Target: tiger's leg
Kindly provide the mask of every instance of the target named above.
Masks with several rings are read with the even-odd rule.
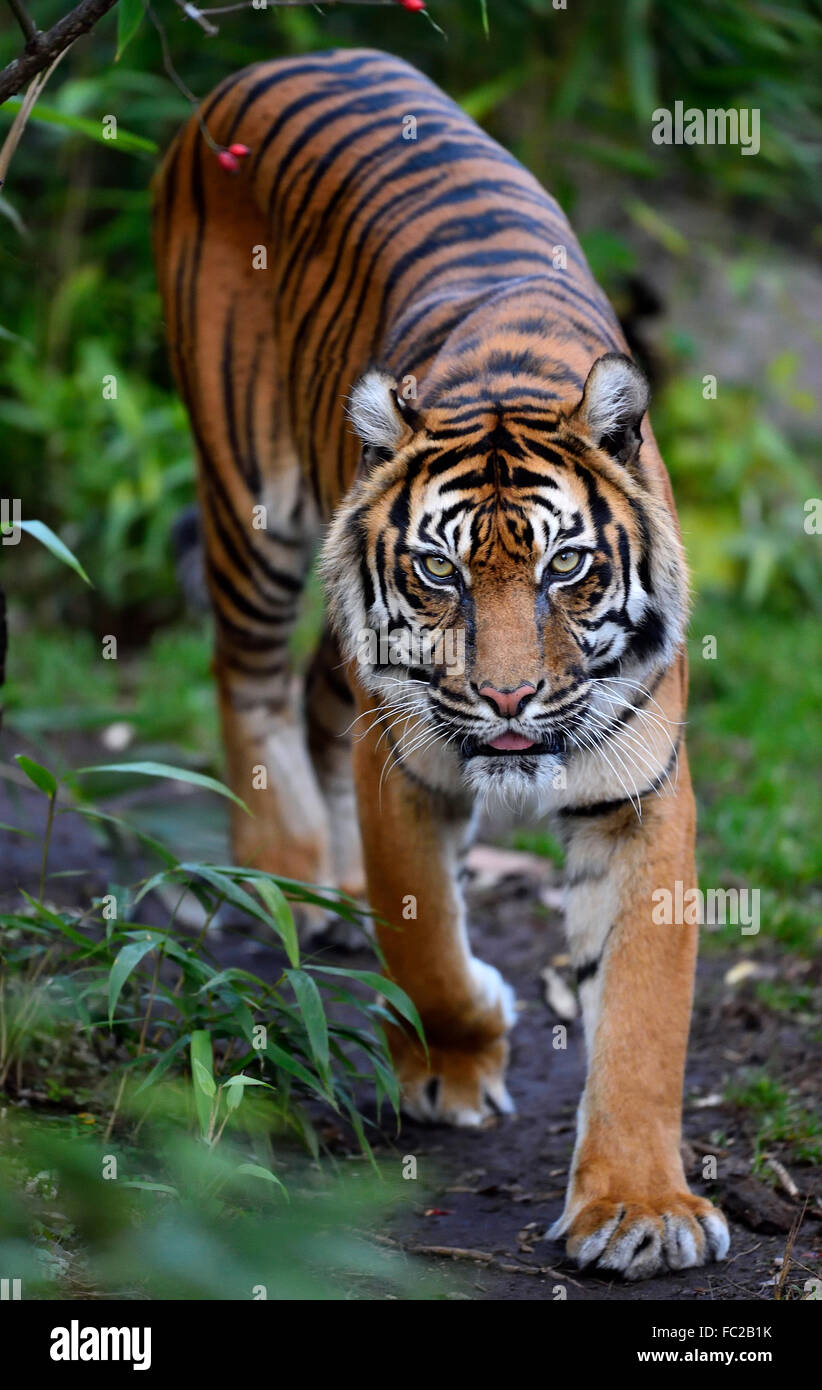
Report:
[[[208,581],[215,617],[216,641],[215,666],[229,783],[253,814],[232,807],[233,853],[239,862],[315,883],[330,883],[332,870],[327,814],[305,743],[301,696],[289,662],[289,644],[319,524],[293,440],[278,350],[275,269],[260,268],[259,251],[270,243],[269,229],[246,184],[231,185],[192,121],[170,151],[156,188],[155,247],[172,363],[190,418],[199,456],[199,488]]]
[[[579,982],[589,1063],[588,1077],[578,1114],[577,1135],[565,1210],[550,1235],[566,1235],[569,1254],[582,1266],[593,1264],[633,1279],[722,1258],[729,1247],[725,1217],[707,1200],[689,1193],[680,1154],[682,1092],[698,933],[697,924],[659,925],[661,890],[669,892],[675,904],[677,880],[683,894],[697,883],[694,864],[694,802],[683,748],[675,794],[644,797],[641,823],[631,806],[600,815],[567,817],[567,910],[570,947]]]
[[[290,625],[283,611],[271,620],[267,632],[246,626],[241,628],[218,607],[215,668],[229,784],[250,809],[251,817],[232,805],[232,838],[235,861],[315,884],[332,885],[334,877],[327,812],[307,747],[302,715],[302,690],[300,681],[291,673],[287,650]]]
[[[251,816],[232,804],[232,838],[235,861],[312,883],[332,884],[333,874],[327,813],[307,748],[302,707],[302,684],[292,669],[289,646],[308,561],[307,546],[299,541],[299,527],[279,532],[302,486],[300,477],[283,473],[264,489],[267,515],[277,517],[277,534],[290,537],[288,545],[266,531],[243,530],[228,521],[220,500],[208,489],[206,474],[201,488],[208,574],[215,616],[216,636],[215,669],[229,785],[248,807]],[[249,516],[254,504],[248,497]]]
[[[325,802],[330,830],[335,883],[344,892],[356,899],[366,898],[366,892],[352,760],[352,744],[357,732],[354,699],[346,679],[343,661],[334,635],[326,629],[306,676],[306,708],[309,752]]]
[[[389,754],[374,704],[358,690],[357,700],[363,733],[354,742],[354,765],[370,905],[376,914],[377,935],[389,975],[412,999],[421,1017],[429,1050],[428,1061],[419,1042],[401,1027],[389,1028],[389,1041],[402,1088],[403,1108],[415,1118],[474,1126],[490,1113],[513,1110],[504,1082],[509,1048],[506,1036],[515,1019],[514,994],[495,968],[473,956],[469,946],[458,879],[459,861],[471,829],[471,802],[446,800],[396,765],[382,773]]]

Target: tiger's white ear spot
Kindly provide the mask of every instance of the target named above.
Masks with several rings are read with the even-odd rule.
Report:
[[[595,362],[588,376],[578,411],[591,433],[597,445],[622,462],[626,462],[637,453],[640,440],[639,425],[648,406],[650,394],[647,381],[640,369],[626,356],[618,354],[607,354]]]
[[[393,449],[399,442],[405,430],[405,422],[397,407],[396,381],[388,374],[375,369],[365,374],[355,385],[349,399],[348,412],[355,429],[363,443],[376,449]]]

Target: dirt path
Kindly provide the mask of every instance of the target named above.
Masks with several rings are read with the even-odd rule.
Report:
[[[518,1115],[489,1121],[480,1132],[427,1127],[405,1121],[399,1139],[386,1125],[379,1151],[390,1163],[411,1155],[417,1159],[417,1184],[409,1184],[409,1204],[382,1236],[444,1272],[457,1297],[503,1300],[552,1299],[560,1285],[569,1300],[772,1299],[789,1229],[802,1205],[751,1177],[754,1126],[750,1114],[722,1100],[728,1081],[746,1067],[763,1067],[797,1092],[806,1109],[817,1108],[822,1040],[819,1023],[772,1012],[757,1001],[751,982],[726,979],[740,958],[707,950],[701,955],[687,1077],[684,1133],[689,1176],[694,1190],[716,1198],[732,1219],[732,1247],[726,1263],[633,1285],[582,1274],[565,1261],[561,1246],[540,1239],[561,1210],[574,1133],[574,1117],[585,1069],[581,1021],[567,1022],[567,1047],[554,1048],[554,1029],[561,1020],[545,1002],[541,971],[550,963],[567,980],[558,883],[548,861],[486,854],[468,885],[472,935],[476,952],[499,967],[516,990],[521,1012],[512,1040],[510,1084]],[[52,872],[84,866],[82,878],[52,878],[55,899],[84,901],[122,866],[113,864],[78,817],[61,817],[53,848]],[[799,1298],[808,1278],[822,1278],[821,1169],[790,1162],[787,1148],[774,1143],[768,1148],[812,1205],[794,1245],[786,1289]],[[35,841],[5,835],[1,841],[3,905],[13,884],[36,884],[40,850]],[[280,967],[269,948],[228,931],[214,935],[213,944],[222,961],[246,966],[264,975]],[[0,822],[37,825],[43,803],[25,789],[8,791],[0,795]],[[373,966],[371,956],[331,951],[342,964]],[[702,1182],[704,1155],[717,1155],[717,1181]],[[756,961],[778,960],[782,972],[787,962],[763,942]],[[349,1138],[327,1126],[331,1146],[345,1152]],[[475,1251],[452,1258],[432,1250]],[[171,786],[160,795],[172,799],[180,794]]]
[[[414,1155],[421,1191],[391,1228],[390,1237],[439,1269],[460,1268],[462,1290],[472,1298],[503,1300],[552,1299],[561,1285],[568,1300],[627,1300],[772,1299],[789,1229],[800,1207],[750,1177],[752,1148],[744,1117],[720,1099],[728,1080],[744,1064],[755,1066],[767,1060],[772,1071],[807,1092],[807,1104],[818,1092],[820,1044],[812,1057],[801,1028],[781,1025],[753,1002],[750,991],[724,983],[733,960],[712,954],[700,960],[695,1016],[686,1082],[685,1151],[691,1186],[746,1218],[732,1221],[732,1248],[725,1263],[633,1285],[581,1273],[565,1259],[561,1244],[540,1239],[561,1211],[574,1136],[576,1107],[586,1071],[581,1020],[569,1022],[565,1050],[552,1046],[559,1018],[545,1003],[541,972],[553,959],[559,975],[569,979],[555,882],[532,874],[533,860],[521,855],[522,867],[487,886],[469,891],[473,942],[477,952],[500,968],[515,987],[521,1012],[512,1039],[510,1088],[517,1106],[517,1116],[490,1120],[479,1132],[424,1126],[405,1120],[400,1138],[385,1145],[398,1161]],[[796,1290],[822,1271],[822,1227],[807,1216],[795,1245],[789,1284]],[[801,1193],[822,1192],[819,1169],[791,1167]],[[717,1156],[717,1183],[701,1181],[705,1153]],[[429,1253],[438,1248],[463,1252],[455,1258]]]

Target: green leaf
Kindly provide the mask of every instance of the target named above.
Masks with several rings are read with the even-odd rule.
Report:
[[[296,926],[291,909],[281,889],[272,880],[256,879],[248,880],[256,889],[268,910],[277,932],[284,944],[290,964],[294,967],[299,966],[299,947]]]
[[[78,814],[90,819],[109,825],[136,837],[141,843],[150,849],[172,869],[178,862],[177,857],[160,842],[146,832],[134,826],[122,818],[94,807],[78,805],[61,808],[58,814]]]
[[[118,123],[116,140],[104,136],[101,123],[96,121],[61,111],[38,103],[30,114],[30,121],[78,133],[120,153],[133,154],[138,153],[157,154],[160,150],[154,141],[122,129]],[[14,97],[8,99],[0,108],[0,115],[8,112],[11,117],[20,107],[21,98]]]
[[[269,925],[267,915],[252,897],[248,894],[227,874],[221,871],[213,870],[207,865],[188,863],[183,863],[179,867],[181,873],[197,875],[217,891],[222,898],[261,922]]]
[[[30,838],[36,838],[34,832],[23,829],[4,822],[0,822],[0,831],[21,835]]]
[[[463,111],[475,121],[482,122],[495,111],[497,107],[521,86],[526,71],[520,67],[503,73],[497,77],[477,87],[459,99],[459,104]]]
[[[120,763],[89,766],[78,769],[78,775],[111,772],[134,774],[179,781],[191,785],[211,790],[231,800],[247,813],[251,814],[243,801],[221,782],[206,775],[164,764],[151,761],[132,763]]]
[[[59,537],[46,525],[39,521],[19,521],[19,528],[37,539],[57,558],[74,570],[89,586],[93,587],[92,583],[86,572],[78,560]]]
[[[119,0],[117,15],[117,48],[115,56],[115,62],[119,60],[141,23],[144,13],[142,0]]]
[[[198,1078],[198,1067],[202,1070],[213,1083],[213,1051],[210,1033],[204,1029],[192,1030],[190,1052],[192,1067],[194,1103],[201,1134],[204,1138],[208,1134],[211,1118],[211,1101]]]
[[[259,881],[269,881],[273,879],[281,890],[296,901],[320,906],[348,920],[358,922],[361,918],[375,916],[370,910],[363,909],[362,904],[335,889],[317,890],[298,880],[291,879],[279,874],[272,875],[264,871],[247,868],[241,870],[235,865],[208,865],[213,872],[241,878],[246,882],[255,884]],[[368,941],[369,949],[373,949],[373,942]]]
[[[265,1048],[265,1054],[275,1066],[281,1069],[298,1079],[302,1084],[325,1100],[329,1100],[335,1109],[339,1108],[331,1095],[298,1059],[274,1043],[268,1042]]]
[[[303,970],[291,970],[286,973],[294,991],[307,1033],[311,1051],[322,1075],[327,1076],[329,1061],[329,1051],[328,1028],[321,997],[315,981]]]
[[[88,955],[93,955],[105,950],[105,942],[100,942],[96,944],[75,930],[70,921],[58,914],[49,910],[21,888],[21,895],[36,911],[38,916],[54,927],[77,945],[81,946]]]
[[[175,1197],[179,1197],[179,1193],[177,1189],[170,1185],[142,1180],[129,1180],[121,1183],[121,1187],[157,1192],[161,1192]]]
[[[241,1103],[247,1086],[258,1086],[271,1090],[276,1090],[267,1083],[259,1079],[246,1076],[242,1073],[238,1073],[222,1083],[221,1089],[225,1092],[227,1108],[229,1112],[236,1110]]]
[[[171,1065],[177,1054],[190,1040],[188,1034],[184,1034],[173,1043],[160,1058],[137,1088],[135,1095],[138,1095],[162,1077]]]
[[[223,1088],[242,1088],[245,1086],[259,1086],[272,1090],[276,1089],[268,1083],[256,1078],[249,1077],[242,1073],[238,1073],[222,1083]]]
[[[672,255],[687,256],[691,249],[687,238],[671,223],[659,214],[657,210],[640,198],[626,200],[624,206],[625,210],[637,226]]]
[[[277,1186],[285,1193],[286,1191],[281,1181],[269,1170],[259,1165],[251,1163],[243,1163],[238,1166],[237,1171],[241,1173],[246,1173],[264,1180]]]
[[[111,968],[109,979],[109,1004],[108,1015],[110,1025],[113,1020],[114,1010],[126,980],[143,958],[158,945],[157,938],[149,937],[148,939],[133,941],[120,950]]]
[[[624,53],[625,69],[629,76],[631,96],[636,116],[641,120],[646,119],[657,105],[655,61],[654,47],[650,32],[651,0],[627,0],[623,10]]]
[[[242,1101],[244,1094],[244,1087],[233,1087],[226,1091],[226,1103],[228,1112],[232,1112],[238,1108]]]
[[[199,1088],[209,1099],[213,1099],[216,1094],[216,1085],[214,1080],[201,1062],[195,1058],[192,1058],[192,1063],[193,1075],[196,1083]]]
[[[356,970],[342,967],[320,966],[313,966],[314,972],[346,977],[357,980],[381,993],[401,1017],[411,1023],[424,1045],[425,1043],[423,1027],[417,1010],[407,994],[393,981],[372,971]]]
[[[42,791],[51,797],[55,795],[57,790],[57,780],[51,772],[40,764],[22,754],[17,754],[15,759],[30,781]]]

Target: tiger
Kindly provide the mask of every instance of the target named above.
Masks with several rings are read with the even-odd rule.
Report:
[[[231,808],[236,862],[338,890],[371,906],[385,974],[409,995],[423,1024],[426,1046],[395,1016],[386,1031],[406,1113],[417,1120],[478,1127],[515,1109],[505,1079],[517,1001],[498,969],[471,953],[460,872],[482,808],[506,806],[554,824],[565,851],[564,886],[568,948],[578,987],[588,1063],[563,1211],[548,1232],[578,1265],[637,1279],[725,1258],[728,1224],[713,1202],[689,1191],[681,1156],[682,1095],[697,946],[696,925],[656,926],[657,892],[695,885],[695,807],[685,747],[689,581],[671,485],[648,419],[649,387],[560,207],[532,175],[414,66],[377,50],[348,48],[257,63],[222,81],[175,138],[154,181],[154,245],[170,358],[192,427],[214,633],[214,664],[229,786],[254,814]],[[317,554],[326,600],[323,634],[303,676],[289,654],[303,593]]]

